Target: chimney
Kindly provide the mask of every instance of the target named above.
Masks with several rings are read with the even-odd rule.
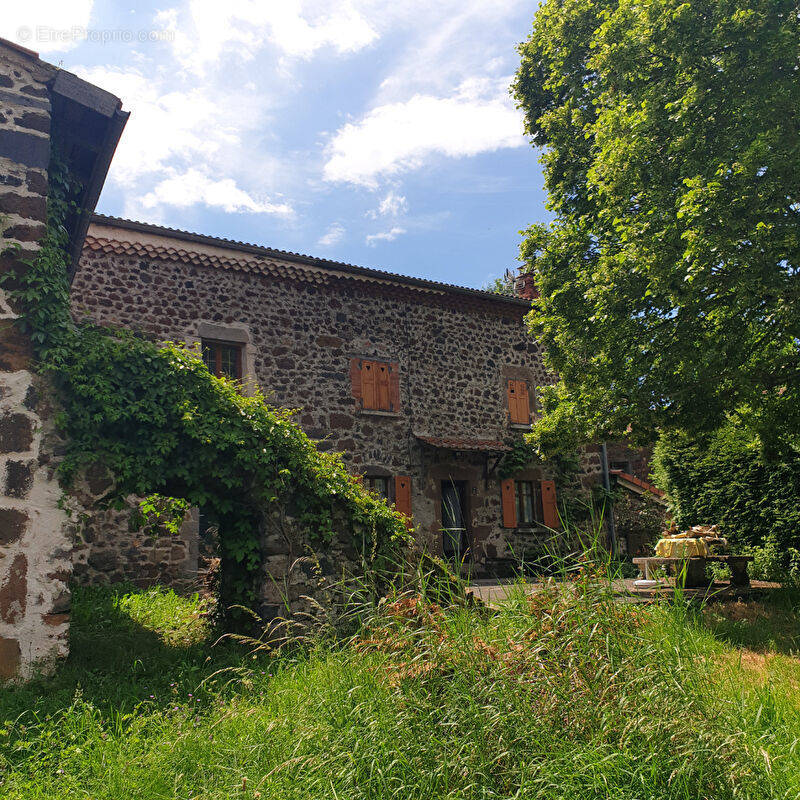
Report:
[[[524,267],[521,267],[515,283],[515,292],[518,297],[528,300],[533,300],[539,298],[540,294],[536,285],[535,276],[533,272],[523,272]]]

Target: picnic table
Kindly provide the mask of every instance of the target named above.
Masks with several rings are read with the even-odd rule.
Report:
[[[753,556],[733,555],[707,555],[705,556],[677,557],[665,557],[649,556],[633,558],[633,563],[639,568],[645,579],[650,579],[651,570],[662,566],[674,569],[676,576],[682,573],[685,564],[685,588],[694,588],[706,586],[710,583],[705,574],[705,569],[708,562],[720,562],[728,565],[731,573],[731,578],[730,582],[732,586],[749,586],[750,582],[747,570],[747,563],[753,560]]]

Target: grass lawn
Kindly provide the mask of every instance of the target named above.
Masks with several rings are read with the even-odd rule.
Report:
[[[71,656],[54,678],[0,690],[0,798],[181,798],[571,798],[800,798],[800,661],[794,656],[800,636],[796,601],[786,595],[770,605],[740,604],[695,611],[679,604],[644,607],[620,606],[601,590],[544,592],[529,600],[519,591],[497,615],[466,609],[448,611],[406,596],[370,616],[356,635],[343,641],[328,635],[293,653],[254,655],[234,643],[213,645],[197,599],[180,598],[169,592],[112,588],[75,591]]]

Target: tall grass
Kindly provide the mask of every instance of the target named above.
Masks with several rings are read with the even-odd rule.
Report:
[[[583,559],[534,596],[520,580],[497,612],[464,604],[457,584],[423,575],[379,604],[362,605],[342,626],[340,618],[318,628],[302,647],[249,651],[227,641],[213,647],[197,601],[161,591],[85,590],[77,593],[72,657],[57,676],[25,687],[0,689],[0,796],[11,798],[333,798],[637,798],[797,798],[800,794],[798,689],[790,669],[748,664],[740,651],[714,637],[701,614],[681,600],[647,608],[622,604],[610,593],[609,566]]]

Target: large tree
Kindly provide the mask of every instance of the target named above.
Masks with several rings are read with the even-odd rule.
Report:
[[[546,412],[535,431],[544,450],[577,436],[613,436],[631,427],[634,436],[647,437],[657,430],[680,427],[696,433],[712,429],[732,415],[753,428],[769,449],[797,445],[800,426],[800,29],[797,0],[545,0],[537,12],[530,38],[520,46],[521,64],[513,88],[534,144],[542,148],[553,224],[530,227],[522,247],[523,259],[536,274],[541,295],[529,317],[532,330],[544,343],[551,368],[561,377],[546,401]]]

